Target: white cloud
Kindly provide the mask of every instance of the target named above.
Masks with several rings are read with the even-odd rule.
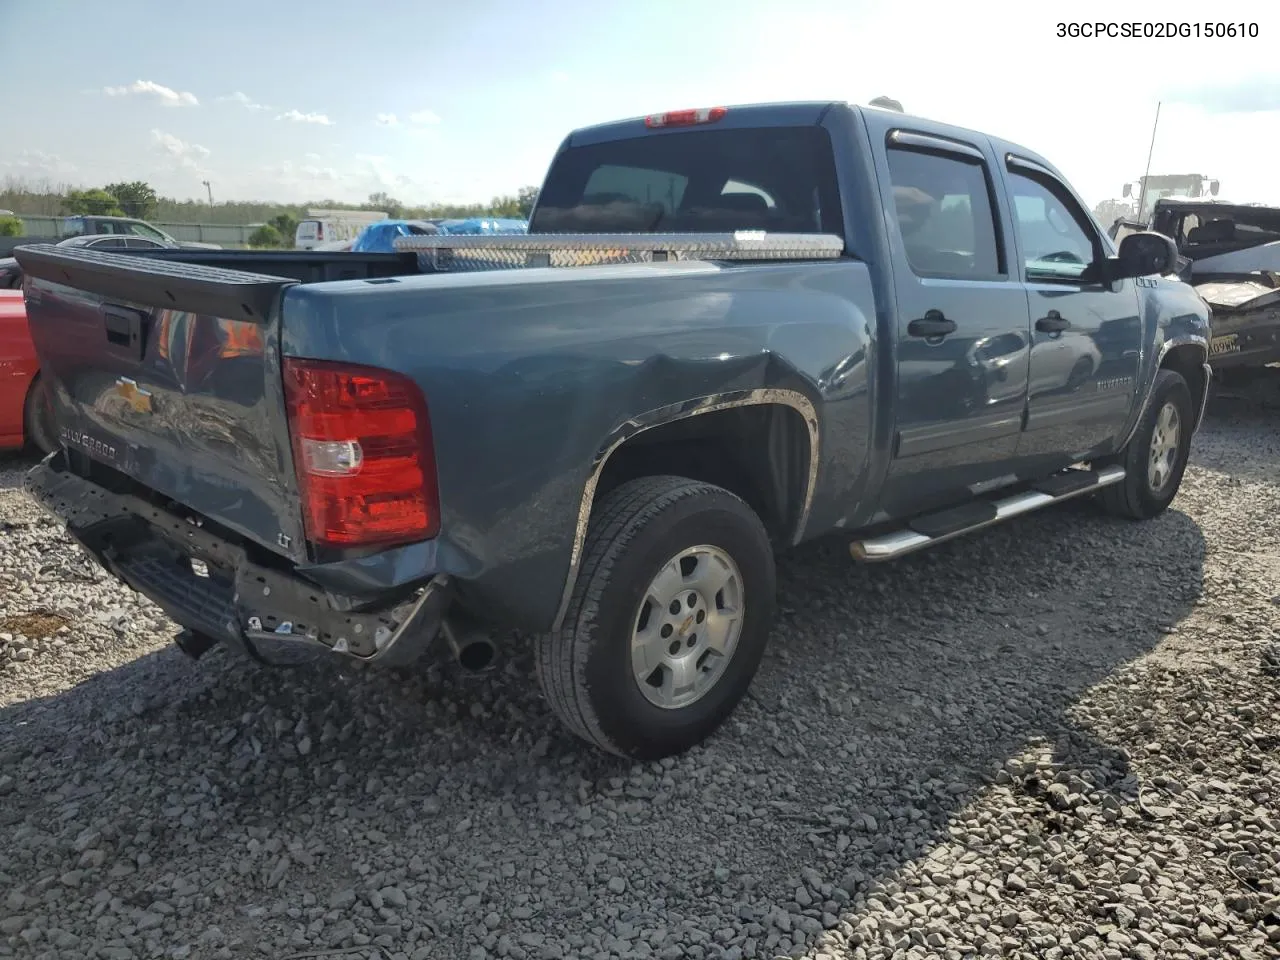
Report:
[[[271,109],[268,105],[256,102],[246,94],[240,91],[236,91],[231,94],[217,98],[221,102],[233,102],[239,104],[252,111],[258,111]]]
[[[325,182],[333,182],[339,180],[339,172],[333,168],[310,163],[298,165],[288,159],[278,164],[264,168],[265,172],[271,177],[291,187],[306,187],[313,184]],[[319,158],[314,154],[306,154],[308,158]]]
[[[334,122],[325,114],[313,112],[309,113],[304,113],[294,109],[288,111],[279,115],[276,119],[281,120],[287,120],[292,122],[312,124],[327,126],[334,125]]]
[[[378,113],[375,117],[376,123],[382,126],[395,127],[406,125],[417,127],[425,127],[437,125],[441,122],[440,116],[430,109],[423,109],[409,114],[402,120],[397,114],[388,112]]]
[[[336,181],[339,177],[337,171],[331,167],[318,167],[314,165],[304,165],[298,169],[303,176],[313,180]]]
[[[11,159],[0,160],[0,167],[18,171],[23,175],[39,174],[47,176],[73,173],[78,169],[76,165],[55,154],[33,149],[24,149]]]
[[[357,154],[355,159],[364,165],[367,171],[379,187],[387,190],[402,188],[412,183],[411,178],[394,172],[391,168],[389,158],[382,155]]]
[[[169,156],[180,166],[189,170],[199,172],[203,171],[203,162],[210,154],[211,150],[201,145],[184,141],[174,135],[152,128],[151,135],[154,146]]]
[[[103,93],[109,96],[124,96],[137,95],[154,97],[160,101],[163,105],[176,107],[187,106],[198,106],[199,102],[195,95],[189,92],[180,92],[149,80],[138,80],[127,86],[110,86],[103,88]]]

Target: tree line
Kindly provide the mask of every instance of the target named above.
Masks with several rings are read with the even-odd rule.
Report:
[[[237,225],[259,224],[260,246],[292,245],[298,220],[306,218],[308,209],[372,209],[386,212],[392,218],[408,219],[491,217],[528,218],[539,190],[537,186],[524,186],[514,195],[495,196],[489,203],[410,205],[384,193],[372,193],[363,205],[324,199],[302,204],[224,201],[211,206],[208,202],[161,197],[144,181],[123,182],[88,188],[8,177],[0,185],[0,209],[8,209],[21,216],[97,215],[130,217],[161,222]]]

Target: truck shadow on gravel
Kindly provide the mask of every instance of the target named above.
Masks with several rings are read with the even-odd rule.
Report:
[[[108,854],[100,872],[128,863],[111,883],[116,896],[145,893],[177,870],[228,890],[208,920],[234,926],[244,906],[361,887],[370,868],[378,882],[409,885],[411,918],[461,949],[479,942],[476,925],[486,911],[498,911],[504,930],[558,938],[620,923],[659,927],[677,913],[712,931],[753,920],[764,923],[750,947],[765,950],[769,904],[809,918],[797,926],[815,933],[824,912],[946,839],[955,814],[1003,763],[1040,739],[1068,765],[1108,765],[1118,790],[1127,789],[1124,759],[1072,722],[1068,712],[1084,691],[1156,645],[1201,596],[1205,542],[1195,521],[1175,509],[1145,525],[1112,520],[1087,503],[1071,503],[885,566],[855,567],[839,542],[805,547],[780,560],[780,615],[767,657],[747,700],[711,742],[674,761],[633,767],[601,755],[559,730],[539,698],[523,640],[512,637],[503,669],[481,679],[464,679],[443,662],[394,676],[322,662],[272,671],[217,651],[195,665],[171,649],[147,655],[52,697],[0,709],[0,770],[11,776],[0,825],[55,834],[40,854],[0,863],[18,889],[67,866],[50,857],[92,825]],[[802,870],[816,871],[823,885],[808,905],[796,899]],[[366,936],[383,919],[361,901],[349,915]],[[246,842],[249,829],[282,845]],[[267,919],[268,929],[288,931],[293,921]]]

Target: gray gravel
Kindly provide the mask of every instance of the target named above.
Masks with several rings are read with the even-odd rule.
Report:
[[[504,669],[477,681],[440,662],[394,676],[325,661],[271,671],[216,651],[195,665],[168,644],[174,627],[148,603],[101,577],[16,487],[28,461],[0,461],[0,956],[61,958],[266,957],[471,958],[1076,957],[1087,958],[1270,957],[1280,954],[1280,411],[1280,376],[1247,396],[1216,398],[1175,510],[1144,526],[1105,518],[1089,504],[1071,504],[882,568],[855,567],[837,546],[808,547],[781,563],[783,613],[752,695],[717,738],[678,760],[628,768],[562,734],[537,696],[530,658],[512,637]]]

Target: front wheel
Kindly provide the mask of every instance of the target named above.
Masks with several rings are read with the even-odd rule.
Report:
[[[745,693],[759,665],[773,618],[776,584],[772,545],[760,519],[740,498],[719,487],[678,477],[658,476],[629,481],[606,495],[593,512],[579,574],[562,629],[541,637],[537,660],[539,680],[553,711],[579,737],[615,755],[649,761],[682,752],[709,736],[728,716]]]
[[[1159,369],[1150,400],[1137,430],[1127,446],[1112,460],[1126,468],[1125,479],[1099,492],[1104,506],[1110,513],[1138,520],[1150,519],[1165,511],[1176,496],[1188,461],[1195,420],[1190,390],[1182,375],[1170,369]]]

